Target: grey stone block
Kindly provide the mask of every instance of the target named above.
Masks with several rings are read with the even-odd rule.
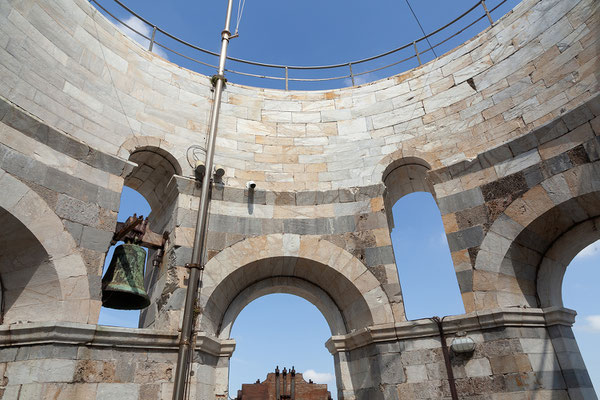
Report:
[[[513,157],[512,151],[509,146],[505,144],[483,153],[478,156],[478,160],[479,159],[483,168],[491,167],[499,163],[507,160]]]
[[[0,99],[0,121],[2,121],[5,116],[12,107],[13,106],[6,101],[2,99]]]
[[[119,210],[121,194],[101,187],[98,187],[98,194],[97,198],[98,204],[101,208],[112,211],[118,212]]]
[[[356,224],[354,216],[350,215],[344,216],[336,217],[332,219],[333,227],[333,231],[332,233],[336,234],[340,234],[350,232],[354,232],[356,228]]]
[[[449,245],[451,252],[478,246],[480,245],[483,238],[483,228],[480,226],[475,226],[470,228],[456,232],[447,235]]]
[[[301,192],[297,192],[296,195],[296,205],[301,206],[317,205],[317,193],[319,192],[313,191],[303,191]]]
[[[465,191],[439,199],[438,202],[441,214],[446,214],[463,210],[480,205],[484,203],[484,199],[480,188],[475,188]]]
[[[28,136],[32,136],[32,133],[36,132],[40,125],[40,121],[32,117],[32,116],[13,106],[6,111],[2,119],[3,123],[19,131]]]
[[[385,246],[381,247],[365,248],[365,261],[367,266],[383,265],[388,264],[394,264],[395,260],[393,251],[392,246]]]
[[[44,136],[46,136],[44,143],[53,149],[68,155],[73,158],[84,162],[91,149],[87,145],[71,138],[67,137],[65,134],[45,125],[40,125],[34,135],[40,139]],[[120,160],[118,164],[123,163]],[[93,166],[97,166],[92,164],[91,164]]]
[[[177,288],[170,296],[163,310],[182,310],[185,302],[186,294],[186,288]]]
[[[244,202],[244,191],[241,189],[229,187],[224,187],[223,192],[223,201],[240,203]]]
[[[600,136],[597,136],[584,143],[584,147],[587,154],[591,162],[596,161],[600,159]]]
[[[593,386],[587,370],[583,369],[562,369],[562,374],[564,378],[566,384],[568,388],[592,387]]]
[[[78,246],[80,243],[81,238],[83,231],[83,227],[84,226],[79,223],[74,222],[67,220],[63,221],[63,223],[65,226],[67,230],[71,235],[77,244]]]
[[[10,149],[5,149],[6,153],[2,159],[2,169],[11,174],[27,181],[42,185],[46,177],[48,169],[45,165],[27,156]]]
[[[283,232],[284,228],[284,220],[280,219],[262,219],[262,231],[264,235],[268,234],[279,233]]]
[[[317,197],[318,204],[323,204],[338,203],[339,201],[339,191],[340,190],[337,189],[333,190],[329,190],[322,192],[318,192]]]
[[[536,136],[532,132],[514,140],[508,144],[510,149],[515,157],[521,154],[529,151],[533,149],[538,146],[538,142]]]
[[[539,165],[535,165],[530,167],[529,167],[522,171],[522,174],[525,180],[526,184],[528,188],[532,188],[544,180],[544,175]]]
[[[56,211],[57,215],[64,219],[68,220],[88,226],[97,226],[99,222],[99,210],[97,205],[86,203],[82,201],[63,194],[59,194],[58,198]]]
[[[562,120],[566,125],[569,130],[572,130],[594,118],[594,114],[592,112],[587,106],[588,105],[584,104],[562,116]]]
[[[88,249],[100,252],[106,252],[110,246],[110,242],[113,236],[113,232],[103,231],[89,226],[85,226],[83,230],[81,241],[81,246]]]
[[[248,190],[246,194],[246,195],[252,202],[254,204],[266,205],[266,191],[262,190],[254,190],[248,194]]]
[[[225,186],[221,184],[216,184],[212,186],[211,193],[211,199],[214,200],[223,200]]]
[[[447,167],[447,171],[453,179],[471,173],[479,171],[483,168],[479,158],[477,158],[471,161],[462,161],[454,164]]]
[[[342,202],[354,202],[355,200],[355,191],[351,189],[339,189],[339,201]]]
[[[70,196],[89,203],[96,203],[98,199],[98,187],[88,182],[72,176],[53,168],[48,168],[42,186],[60,193],[67,194]]]
[[[563,135],[569,131],[566,125],[562,120],[557,120],[559,121],[554,121],[546,125],[541,127],[533,133],[534,134],[539,144],[543,144],[547,142],[557,138]]]
[[[361,201],[368,200],[378,197],[382,195],[385,189],[385,184],[378,184],[376,185],[364,186],[358,188],[358,192],[355,196],[357,201]]]
[[[250,218],[234,217],[223,215],[211,215],[209,219],[209,230],[213,230],[217,232],[236,233],[246,235],[262,235],[262,219],[256,218]]]
[[[473,288],[473,271],[469,270],[464,270],[466,271],[462,271],[456,272],[456,275],[458,283],[461,293],[463,293],[472,292]]]
[[[565,171],[573,167],[573,165],[569,157],[566,153],[564,153],[557,156],[547,160],[543,162],[543,168],[546,173],[545,175],[549,177],[549,176],[553,176],[560,173]]]
[[[192,248],[186,247],[178,247],[170,250],[168,254],[168,263],[169,267],[183,266],[187,263],[191,262],[192,256]]]

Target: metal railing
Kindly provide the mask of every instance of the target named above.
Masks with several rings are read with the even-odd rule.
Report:
[[[241,69],[226,69],[227,72],[236,75],[284,82],[285,90],[289,90],[290,82],[320,82],[346,80],[354,86],[358,77],[364,76],[402,64],[407,65],[402,71],[406,71],[417,65],[408,65],[410,60],[416,60],[418,66],[423,64],[422,56],[431,52],[453,39],[482,20],[486,17],[491,27],[495,24],[491,14],[509,0],[498,0],[498,4],[489,10],[486,4],[486,0],[478,0],[472,7],[447,24],[428,34],[397,48],[366,58],[338,64],[306,66],[271,64],[231,57],[226,58],[240,65],[258,67],[267,71],[277,70],[281,71],[280,76],[264,73],[255,73]],[[149,36],[129,25],[110,11],[97,0],[88,0],[100,10],[131,31],[148,41],[148,50],[153,51],[157,46],[164,50],[197,64],[216,71],[217,66],[190,55],[192,51],[218,59],[219,54],[192,44],[171,34],[145,19],[133,11],[119,0],[106,0],[102,2],[113,2],[128,13],[141,21],[151,29]],[[394,55],[398,55],[404,50],[412,50],[411,54],[387,64],[358,72],[353,67]],[[336,69],[345,69],[342,75],[336,74],[332,76],[303,78],[290,76],[290,71],[324,71]],[[182,46],[185,52],[177,50],[158,41],[157,33],[161,34]],[[430,44],[430,39],[441,33],[445,33],[452,28],[458,28],[434,44]],[[476,18],[462,27],[457,27],[458,21],[463,21],[469,16]],[[427,42],[428,47],[420,50],[418,44]]]

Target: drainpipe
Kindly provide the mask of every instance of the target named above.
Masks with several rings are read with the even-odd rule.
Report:
[[[218,73],[211,78],[215,88],[215,95],[211,118],[205,165],[206,169],[202,185],[191,263],[186,265],[190,270],[184,310],[179,349],[173,391],[173,400],[184,400],[186,382],[191,361],[191,340],[194,322],[195,305],[198,294],[198,288],[204,266],[202,258],[204,253],[204,249],[209,201],[210,203],[209,193],[211,182],[215,144],[223,88],[225,81],[224,73],[227,54],[227,49],[231,35],[229,31],[233,5],[233,0],[228,0],[227,14],[224,29],[221,34],[221,51],[219,61]]]
[[[450,359],[449,352],[446,342],[446,338],[444,333],[442,324],[443,320],[436,316],[435,317],[429,318],[436,323],[438,328],[441,342],[441,348],[443,353],[450,389],[452,400],[459,400],[456,387],[455,380]]]

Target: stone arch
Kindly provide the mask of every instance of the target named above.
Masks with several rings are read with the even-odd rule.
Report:
[[[375,167],[371,176],[371,181],[375,183],[378,182],[384,182],[390,173],[395,169],[404,165],[412,165],[412,164],[424,166],[427,170],[431,170],[433,164],[434,166],[435,159],[427,154],[411,148],[409,149],[400,148],[392,153],[388,154],[379,161]]]
[[[391,304],[379,282],[366,266],[345,250],[325,240],[316,237],[291,234],[274,234],[264,236],[249,238],[223,250],[209,261],[205,267],[201,297],[202,315],[199,321],[200,330],[213,335],[218,335],[223,326],[228,309],[236,310],[239,306],[235,304],[235,299],[246,290],[249,292],[261,289],[259,282],[273,278],[288,277],[287,286],[297,282],[298,278],[311,284],[297,288],[298,293],[306,295],[306,300],[316,300],[310,297],[325,293],[331,299],[330,303],[325,300],[317,301],[321,307],[335,305],[349,332],[373,325],[394,322]],[[330,326],[340,327],[339,322],[331,323],[335,318],[329,317]]]
[[[550,266],[557,261],[563,263],[573,258],[577,253],[575,249],[593,241],[597,236],[594,230],[600,211],[600,161],[592,164],[581,165],[547,179],[534,187],[512,202],[509,206],[494,222],[483,240],[476,258],[473,274],[473,290],[475,298],[475,308],[480,309],[515,306],[534,307],[561,304],[560,285],[567,263],[562,270],[553,270]],[[565,244],[571,242],[576,234],[586,233],[585,240],[567,254],[558,256],[556,252],[565,249]],[[541,293],[537,290],[542,289],[547,292]]]
[[[305,299],[317,307],[324,317],[330,328],[332,335],[339,335],[347,333],[346,323],[338,307],[328,294],[322,289],[316,285],[304,279],[292,276],[279,276],[277,277],[267,278],[250,285],[240,292],[230,304],[225,313],[220,327],[219,336],[220,339],[229,339],[231,330],[237,317],[244,308],[253,301],[263,296],[275,293],[284,293],[296,295]]]
[[[130,161],[136,164],[130,173],[124,178],[124,185],[129,187],[139,192],[148,202],[154,213],[168,206],[171,199],[168,192],[169,184],[173,175],[182,175],[182,169],[180,161],[172,154],[173,148],[168,142],[154,137],[148,137],[134,136],[126,141],[121,147],[119,154],[126,157]]]
[[[540,303],[540,307],[544,308],[551,307],[563,307],[562,292],[562,286],[563,280],[567,267],[579,252],[592,243],[600,239],[600,216],[583,221],[560,236],[552,245],[549,250],[545,253],[539,268],[537,283],[537,291]]]
[[[21,307],[18,313],[7,314],[8,318],[3,323],[9,323],[23,320],[30,321],[44,321],[48,320],[93,323],[97,321],[100,301],[92,300],[86,267],[76,248],[76,244],[72,237],[66,230],[60,219],[42,198],[26,185],[9,174],[0,172],[0,184],[4,194],[0,198],[0,220],[15,227],[21,240],[25,240],[31,247],[25,252],[10,254],[16,257],[28,257],[29,261],[35,261],[38,265],[32,268],[27,265],[18,266],[18,259],[13,258],[10,263],[2,266],[3,281],[16,285],[23,284],[18,288],[32,293],[31,300]],[[0,241],[11,240],[3,235]]]

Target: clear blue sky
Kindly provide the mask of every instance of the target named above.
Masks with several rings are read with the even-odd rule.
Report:
[[[422,36],[421,32],[405,2],[401,0],[360,1],[356,0],[304,1],[247,0],[238,38],[231,41],[229,56],[265,62],[296,65],[314,65],[345,62],[371,56],[402,45]],[[231,362],[230,393],[234,398],[241,384],[263,379],[277,364],[281,367],[294,365],[299,372],[314,371],[313,380],[326,382],[336,399],[333,360],[323,344],[331,336],[327,324],[316,308],[305,300],[290,295],[278,294],[257,299],[244,309],[234,324],[232,335],[238,343]],[[464,313],[438,210],[430,195],[418,193],[402,198],[394,208],[395,229],[392,235],[408,319]],[[579,311],[575,332],[595,386],[600,388],[600,351],[592,344],[600,338],[600,316],[598,292],[593,285],[600,281],[600,243],[584,256],[575,258],[563,284],[565,305]],[[210,2],[175,0],[168,2],[140,0],[127,0],[126,4],[145,18],[186,41],[218,52],[220,33],[223,27],[226,1]],[[451,21],[474,4],[476,0],[409,0],[427,33]],[[119,222],[135,212],[145,215],[150,211],[147,203],[134,191],[124,188]],[[100,324],[137,327],[138,313],[101,309]],[[438,55],[452,49],[487,26],[485,19],[437,51]],[[156,52],[185,67],[210,75],[215,72],[156,48]],[[282,88],[281,82],[259,81],[228,74],[229,81],[258,86]],[[519,0],[510,0],[492,15],[496,19],[516,5]],[[128,19],[126,14],[110,4],[112,0],[100,0],[121,19]],[[401,71],[397,69],[368,75],[369,81]],[[178,50],[183,48],[159,35],[156,39]],[[151,31],[138,21],[128,20],[137,29],[146,33]],[[323,88],[348,86],[348,80],[319,86]],[[497,4],[498,0],[487,0],[489,8]],[[215,63],[213,58],[201,58],[205,61]],[[234,15],[234,29],[237,4],[235,0]],[[291,86],[298,88],[315,88],[311,86]],[[272,315],[282,316],[273,322]],[[229,68],[240,68],[230,62]],[[424,62],[432,57],[423,55]],[[358,66],[354,72],[365,70]]]

